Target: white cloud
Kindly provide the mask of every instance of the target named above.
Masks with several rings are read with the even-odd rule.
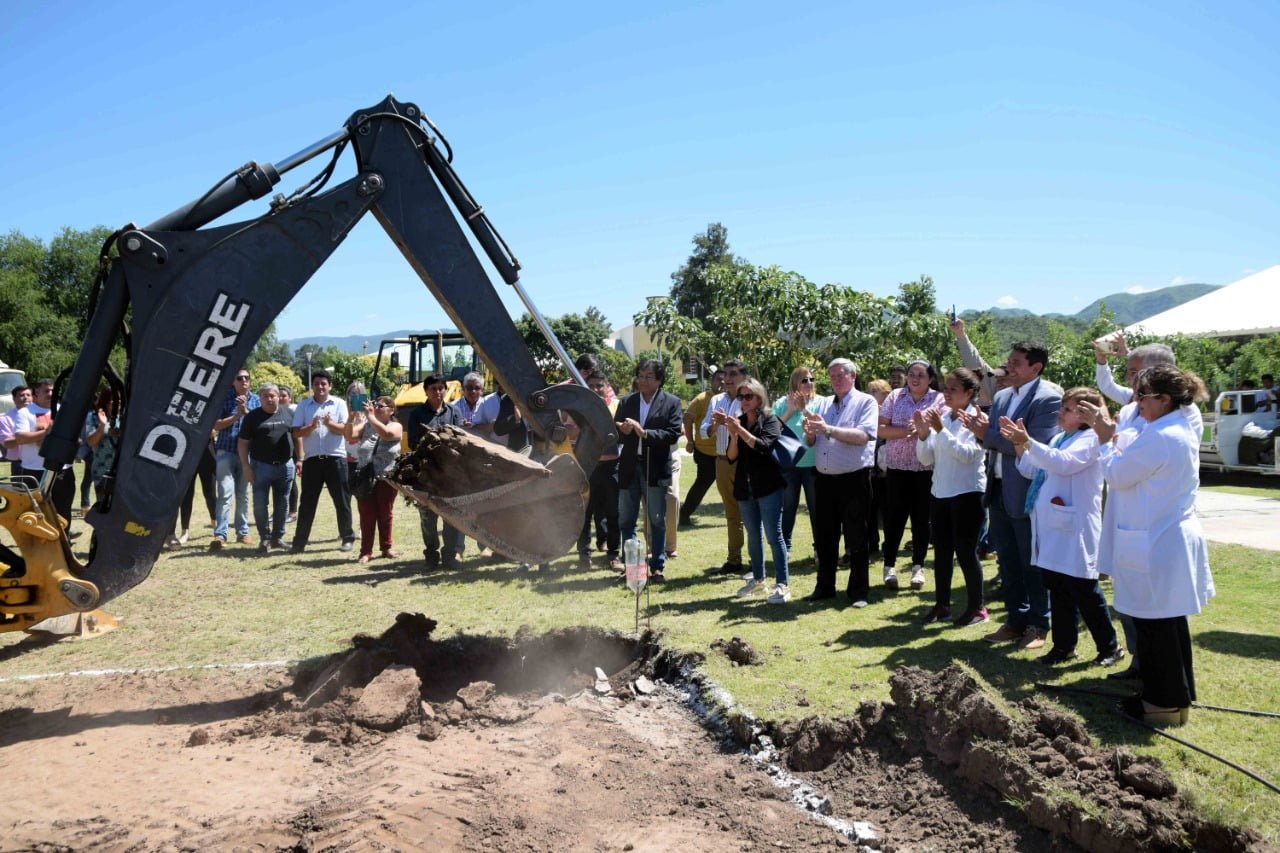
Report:
[[[1012,295],[1004,295],[995,300],[995,304],[999,307],[1006,308],[1011,308],[1018,305],[1018,299]]]
[[[1169,286],[1173,286],[1185,284],[1191,281],[1188,277],[1180,275],[1176,276],[1169,282]]]
[[[1150,292],[1155,288],[1150,288],[1139,285],[1135,285],[1126,289],[1125,292],[1129,294],[1135,295]]]
[[[1248,268],[1241,270],[1240,275],[1250,275],[1257,272],[1257,270],[1252,268]]]

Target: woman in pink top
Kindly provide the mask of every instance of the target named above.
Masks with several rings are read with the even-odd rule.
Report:
[[[943,395],[936,389],[937,375],[932,365],[921,359],[907,364],[906,385],[891,392],[881,405],[879,420],[879,437],[885,439],[886,465],[886,491],[883,580],[886,588],[896,590],[898,586],[895,564],[908,515],[912,526],[912,562],[911,587],[918,590],[924,586],[924,562],[929,545],[929,521],[932,479],[932,469],[918,461],[916,451],[916,430],[913,420],[915,413],[939,409],[943,403]]]

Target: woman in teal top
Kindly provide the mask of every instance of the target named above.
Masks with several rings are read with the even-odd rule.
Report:
[[[783,534],[788,550],[790,550],[800,495],[803,489],[807,509],[811,509],[814,503],[815,459],[813,452],[809,449],[792,468],[783,470],[786,486],[783,499]],[[789,393],[778,399],[773,407],[773,413],[791,429],[796,436],[803,436],[802,420],[804,410],[812,410],[815,398],[815,380],[813,371],[808,367],[798,367],[791,374]],[[810,521],[812,534],[812,516]]]

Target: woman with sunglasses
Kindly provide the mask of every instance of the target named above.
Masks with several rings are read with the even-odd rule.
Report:
[[[786,484],[783,498],[782,521],[783,536],[789,553],[791,548],[793,531],[801,493],[803,491],[807,509],[814,505],[815,455],[807,451],[793,467],[782,473]],[[773,413],[798,437],[803,435],[804,411],[811,411],[815,396],[815,378],[813,370],[808,367],[798,367],[791,373],[789,394],[775,402]],[[813,531],[811,515],[810,520],[811,535]]]
[[[1194,374],[1163,363],[1139,372],[1134,388],[1141,425],[1119,431],[1102,408],[1080,404],[1083,417],[1093,428],[1103,446],[1101,465],[1109,493],[1103,516],[1099,563],[1111,565],[1115,608],[1134,619],[1143,688],[1141,696],[1121,703],[1124,713],[1153,725],[1180,725],[1186,722],[1196,695],[1187,615],[1198,614],[1215,592],[1203,532],[1194,510],[1199,481],[1199,435],[1189,427],[1184,407],[1208,398],[1203,382]]]
[[[356,447],[356,470],[372,464],[377,478],[372,494],[357,499],[361,539],[358,563],[368,563],[373,557],[373,541],[376,526],[378,533],[382,557],[392,559],[400,556],[393,551],[392,538],[393,509],[398,491],[384,479],[391,473],[399,454],[403,427],[395,418],[395,403],[389,396],[379,396],[376,401],[364,401],[363,412],[358,412],[346,423],[346,440]]]
[[[742,414],[726,420],[729,437],[726,459],[734,466],[734,497],[738,503],[745,527],[752,577],[737,593],[738,597],[745,598],[765,589],[765,571],[762,537],[769,539],[775,567],[775,586],[767,600],[772,604],[783,604],[790,601],[788,551],[783,534],[783,497],[786,485],[781,469],[772,452],[773,446],[781,434],[781,422],[768,408],[769,402],[764,388],[758,380],[749,377],[739,385],[736,395]]]

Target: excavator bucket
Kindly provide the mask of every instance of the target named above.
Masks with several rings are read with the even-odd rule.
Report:
[[[457,529],[515,561],[533,564],[543,563],[564,555],[576,540],[582,525],[589,483],[581,468],[571,455],[563,454],[552,457],[545,466],[496,444],[471,435],[453,425],[426,430],[416,450],[398,461],[390,482],[411,501],[438,514]]]

